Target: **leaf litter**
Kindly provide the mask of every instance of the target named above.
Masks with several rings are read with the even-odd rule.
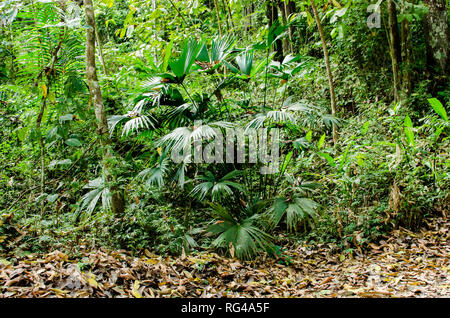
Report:
[[[415,233],[402,229],[394,230],[390,236],[376,244],[371,243],[367,251],[352,256],[336,253],[327,245],[308,246],[304,245],[289,248],[284,255],[290,260],[287,264],[280,259],[263,256],[253,261],[242,262],[236,259],[221,256],[215,253],[200,253],[178,257],[165,257],[156,255],[147,250],[139,258],[124,250],[110,251],[101,248],[95,251],[82,251],[82,258],[73,259],[61,251],[54,251],[45,255],[32,254],[8,259],[0,255],[0,298],[13,297],[136,297],[309,297],[450,297],[449,220],[433,219],[427,228]]]

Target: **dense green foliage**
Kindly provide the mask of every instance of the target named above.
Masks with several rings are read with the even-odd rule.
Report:
[[[108,118],[112,156],[106,156],[99,140],[94,107],[85,76],[86,13],[77,1],[3,1],[0,5],[0,197],[0,251],[44,251],[55,247],[76,248],[79,244],[179,254],[202,249],[213,249],[247,260],[264,251],[278,257],[287,241],[328,242],[349,252],[362,248],[395,227],[418,228],[429,215],[446,215],[449,199],[449,122],[446,108],[450,101],[447,64],[443,71],[431,63],[424,24],[429,10],[422,1],[397,1],[398,28],[402,33],[401,100],[395,100],[386,3],[380,4],[380,28],[368,28],[368,1],[316,1],[328,49],[338,112],[330,108],[330,91],[320,36],[309,1],[232,1],[110,0],[94,1],[97,27],[97,72]],[[213,163],[171,160],[171,153],[189,145],[208,145],[220,131],[225,135],[232,127],[247,131],[259,128],[281,132],[280,164],[277,173],[261,174],[264,163],[237,162]],[[112,213],[112,194],[116,190],[126,199],[122,215]],[[114,178],[106,178],[101,168],[107,166]],[[338,130],[337,142],[333,141],[332,126]]]

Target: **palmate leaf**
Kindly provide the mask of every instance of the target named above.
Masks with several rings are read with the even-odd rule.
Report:
[[[216,137],[217,133],[212,126],[208,125],[202,125],[198,127],[197,127],[192,131],[190,135],[190,139],[193,141],[201,140],[205,140],[207,141],[212,139]]]
[[[232,36],[229,35],[221,37],[217,37],[213,40],[211,50],[210,57],[210,61],[213,62],[218,61],[222,61],[231,53],[234,46],[236,42],[236,40],[234,40]]]
[[[197,106],[190,102],[188,103],[184,103],[168,111],[162,117],[163,124],[168,124],[166,125],[170,128],[178,127],[187,125],[195,120],[198,110]]]
[[[198,43],[195,39],[191,39],[186,42],[185,43],[180,57],[176,59],[169,61],[169,66],[171,70],[175,75],[178,81],[178,82],[182,82],[185,76],[190,72],[191,68],[194,63],[197,56],[203,44],[204,43]]]
[[[208,141],[218,136],[216,129],[221,129],[232,128],[233,124],[228,122],[222,121],[218,121],[195,127],[179,127],[175,129],[170,133],[162,137],[157,143],[157,145],[168,149],[169,150],[178,149],[182,149],[187,146],[192,144],[195,141]]]
[[[108,118],[108,126],[111,135],[118,124],[122,122],[126,122],[124,126],[122,131],[122,135],[128,135],[132,132],[137,131],[143,129],[155,129],[156,119],[150,115],[146,115],[142,114],[144,106],[147,104],[148,100],[144,98],[138,101],[133,110],[128,113],[124,115],[114,115]]]
[[[253,64],[254,55],[253,51],[249,51],[251,52],[246,52],[237,56],[236,58],[236,62],[239,68],[240,72],[246,75],[250,76]]]
[[[251,129],[257,129],[263,127],[265,122],[281,124],[295,124],[297,120],[294,115],[284,110],[272,110],[264,114],[264,113],[257,114],[254,119],[250,121],[247,125],[245,129],[246,132]]]
[[[293,146],[298,149],[300,150],[304,150],[309,148],[311,145],[311,143],[304,137],[302,137],[297,139],[293,142]]]
[[[163,75],[155,75],[148,78],[144,81],[142,82],[141,86],[142,90],[146,91],[147,92],[152,91],[156,91],[161,90],[165,84],[164,80],[165,81],[170,74],[165,74],[165,76]]]
[[[247,80],[254,77],[262,72],[264,68],[267,64],[269,60],[273,57],[275,53],[272,53],[269,57],[269,59],[262,59],[256,63],[254,61],[254,51],[244,51],[236,57],[237,68],[229,63],[225,63],[228,68],[233,72],[241,76],[240,77]]]
[[[127,121],[123,128],[122,135],[128,135],[130,132],[135,131],[142,129],[150,129],[150,128],[154,129],[155,127],[154,122],[155,120],[149,115],[139,115]]]
[[[265,214],[268,218],[269,222],[272,227],[276,227],[280,222],[286,215],[286,222],[288,230],[291,231],[295,230],[299,223],[303,221],[309,221],[316,218],[316,211],[318,204],[314,201],[308,198],[295,196],[291,201],[285,198],[275,198],[273,204],[267,211]]]
[[[271,122],[283,124],[286,123],[294,123],[295,125],[296,120],[294,116],[290,113],[282,110],[280,111],[269,111],[266,116]]]
[[[280,21],[276,19],[270,28],[268,33],[267,34],[266,43],[266,47],[268,48],[272,46],[277,40],[284,36],[286,29],[287,31],[288,25],[281,25]]]
[[[189,144],[189,139],[192,132],[192,129],[189,127],[178,127],[168,134],[164,135],[157,143],[157,146],[160,146],[169,150],[178,149],[182,149]]]
[[[265,114],[257,114],[254,119],[249,122],[246,127],[245,131],[246,133],[251,129],[257,129],[263,127],[265,122],[267,118]]]
[[[165,183],[164,178],[167,173],[169,166],[169,160],[166,156],[166,152],[163,152],[160,157],[155,167],[145,169],[138,174],[136,178],[139,179],[144,180],[147,186],[155,186],[159,188],[163,187]]]
[[[211,45],[211,49],[209,51],[205,42],[202,47],[197,56],[196,61],[207,63],[211,66],[207,69],[213,69],[217,68],[220,64],[220,62],[224,61],[229,54],[231,53],[234,46],[236,42],[231,35],[226,35],[228,36],[218,37],[214,38]]]
[[[282,79],[287,81],[291,78],[297,73],[306,68],[308,65],[307,60],[308,62],[309,57],[299,55],[295,56],[289,54],[284,58],[282,62],[277,61],[273,61],[268,65],[274,73],[269,73],[268,76],[269,77]],[[305,59],[306,60],[299,64],[295,62],[301,59]]]
[[[90,181],[84,188],[89,189],[93,189],[84,195],[81,199],[81,204],[79,208],[79,212],[85,211],[88,213],[92,213],[97,205],[100,198],[102,199],[102,206],[104,210],[109,210],[111,206],[111,193],[103,177],[101,177]]]
[[[126,115],[115,115],[108,117],[108,126],[110,134],[112,135],[114,131],[116,126],[121,122],[130,118]]]
[[[321,118],[326,127],[330,128],[331,127],[334,125],[337,127],[340,127],[341,125],[341,120],[334,116],[330,114],[325,114],[321,116]]]
[[[207,229],[214,234],[219,235],[212,243],[214,247],[228,247],[232,245],[234,252],[234,256],[240,259],[247,260],[252,258],[264,251],[273,248],[272,237],[257,226],[258,215],[254,215],[241,220],[235,220],[226,209],[219,205],[213,205],[213,212],[218,219],[218,221]],[[232,249],[229,253],[233,254]]]
[[[182,190],[187,182],[186,179],[185,171],[186,173],[187,165],[186,160],[179,164],[173,179]],[[191,156],[186,156],[189,157],[184,159],[187,159]]]
[[[242,171],[234,170],[217,181],[215,177],[210,171],[207,171],[205,175],[197,177],[197,180],[204,181],[200,183],[194,187],[190,194],[194,197],[196,197],[200,200],[204,200],[208,195],[211,195],[212,201],[220,200],[224,197],[233,195],[233,189],[241,192],[246,194],[245,188],[241,185],[239,183],[230,181],[232,179],[242,174]]]

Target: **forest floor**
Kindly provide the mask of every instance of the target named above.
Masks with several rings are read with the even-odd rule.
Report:
[[[350,258],[337,253],[325,245],[313,247],[303,246],[288,250],[283,262],[278,259],[262,257],[252,262],[244,262],[210,253],[206,253],[177,257],[160,257],[147,251],[140,257],[134,257],[125,251],[106,251],[102,249],[82,252],[82,259],[71,259],[64,253],[57,251],[44,255],[31,254],[17,259],[0,256],[0,297],[190,297],[450,297],[450,224],[449,220],[434,219],[429,221],[427,227],[415,233],[402,229],[396,230],[378,244],[370,244],[370,248]]]

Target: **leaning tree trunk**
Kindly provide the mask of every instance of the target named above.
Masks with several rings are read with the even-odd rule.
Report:
[[[332,115],[336,117],[336,100],[334,87],[329,58],[326,42],[323,30],[317,10],[315,5],[314,0],[310,0],[311,5],[319,32],[322,44],[324,54],[324,58],[326,66],[328,78],[330,94]],[[333,140],[335,144],[337,141],[337,129],[334,123],[332,127],[333,135]]]
[[[425,0],[428,7],[428,13],[425,18],[425,30],[427,54],[427,64],[429,67],[432,74],[447,75],[448,68],[449,42],[448,11],[447,12],[446,0]]]
[[[110,148],[111,141],[108,134],[108,125],[107,118],[100,87],[97,76],[95,57],[95,33],[96,29],[94,11],[92,0],[84,0],[84,4],[86,17],[86,22],[88,27],[86,31],[86,73],[89,89],[91,102],[95,109],[95,113],[97,121],[97,131],[101,140],[102,147],[104,151],[104,155],[103,172],[107,182],[112,182],[112,176],[109,171],[107,160],[111,157]],[[123,214],[124,208],[124,202],[121,194],[116,187],[111,187],[112,197],[111,207],[115,215],[119,217]]]
[[[401,61],[401,53],[399,33],[398,26],[397,14],[395,4],[393,0],[389,0],[388,3],[389,27],[390,47],[390,52],[392,63],[392,68],[394,83],[394,101],[397,102],[400,100],[400,83],[399,64]]]

